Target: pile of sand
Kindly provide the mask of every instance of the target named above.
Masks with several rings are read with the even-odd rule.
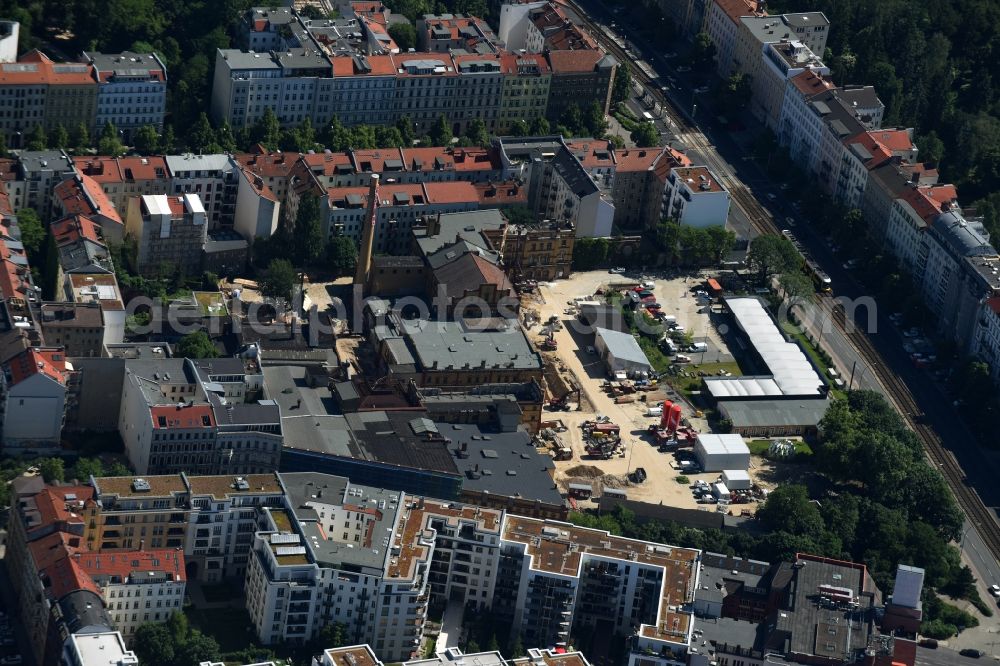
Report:
[[[594,479],[603,476],[604,472],[599,467],[588,465],[578,465],[566,470],[565,474],[569,477],[580,477],[586,479]]]

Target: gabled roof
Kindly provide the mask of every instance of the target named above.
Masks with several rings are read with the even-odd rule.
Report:
[[[807,69],[801,73],[792,77],[790,80],[797,90],[805,97],[820,93],[835,88],[833,83],[825,79],[820,75],[811,69]]]
[[[4,364],[4,371],[8,378],[8,384],[12,387],[31,377],[40,374],[62,385],[66,382],[66,371],[65,352],[60,348],[42,348],[34,347],[25,350],[12,358]]]

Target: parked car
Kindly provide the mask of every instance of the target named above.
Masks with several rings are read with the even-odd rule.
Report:
[[[1000,585],[996,584],[994,584],[990,586],[989,590],[992,595],[996,597],[1000,597]]]
[[[983,654],[983,652],[977,649],[971,648],[967,648],[959,651],[959,655],[971,658],[980,658]]]
[[[674,357],[674,361],[677,363],[688,363],[691,361],[690,357],[683,354],[679,354]]]
[[[596,355],[597,352],[595,347],[591,345],[592,346],[587,346],[586,350],[588,354],[592,355]]]
[[[924,638],[919,641],[918,645],[925,648],[934,649],[938,648],[938,642],[936,639],[928,638]]]
[[[647,473],[643,467],[637,467],[632,474],[634,482],[642,484],[647,478]]]

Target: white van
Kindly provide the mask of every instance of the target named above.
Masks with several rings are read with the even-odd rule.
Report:
[[[699,352],[704,352],[708,350],[708,346],[706,342],[694,342],[691,346],[692,351]]]
[[[655,289],[655,282],[651,281],[645,281],[641,283],[642,288],[651,291]]]
[[[657,405],[659,406],[648,407],[646,413],[646,417],[661,417],[662,415],[663,409],[662,405]]]

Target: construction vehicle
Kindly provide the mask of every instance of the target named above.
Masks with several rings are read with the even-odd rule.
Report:
[[[565,393],[562,397],[550,399],[546,407],[551,411],[567,411],[570,409],[569,400],[570,393]]]

